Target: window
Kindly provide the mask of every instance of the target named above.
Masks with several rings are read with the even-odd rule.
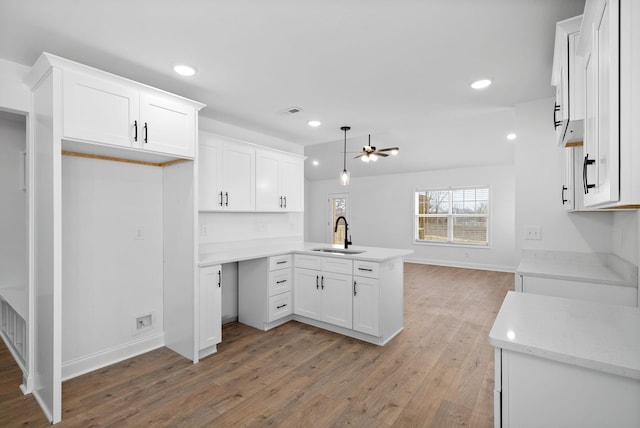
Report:
[[[329,197],[329,235],[331,239],[327,240],[333,244],[343,244],[345,239],[346,230],[344,222],[340,222],[337,228],[337,231],[334,231],[337,217],[343,216],[347,219],[348,194],[330,194]]]
[[[466,187],[464,188],[434,189],[420,190],[415,192],[415,242],[442,243],[468,245],[488,245],[489,203],[489,187]]]

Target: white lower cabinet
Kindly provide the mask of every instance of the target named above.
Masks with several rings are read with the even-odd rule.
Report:
[[[637,306],[638,297],[637,296],[638,290],[636,287],[578,281],[562,279],[522,275],[518,275],[517,279],[516,290],[528,293],[592,301],[603,303],[630,306]]]
[[[301,255],[296,255],[295,261],[294,294],[294,314],[346,328],[351,329],[353,324],[352,273],[353,260]]]
[[[380,316],[379,289],[379,280],[376,278],[371,278],[354,276],[353,291],[353,329],[368,334],[375,336],[380,336],[379,321]]]
[[[200,351],[205,351],[203,356],[215,352],[215,346],[222,341],[222,326],[221,291],[222,269],[220,264],[212,266],[200,268],[200,291],[199,295],[200,323]]]
[[[277,256],[249,260],[239,262],[238,321],[261,330],[268,330],[289,320],[293,312],[292,291],[293,287],[292,268],[292,254],[285,254]]]
[[[613,374],[513,351],[496,348],[495,359],[494,427],[507,428],[571,427],[590,428],[611,427],[624,428],[637,428],[640,424],[640,408],[638,400],[640,396],[640,380]]]

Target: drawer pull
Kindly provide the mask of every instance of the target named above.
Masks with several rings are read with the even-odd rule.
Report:
[[[359,267],[358,270],[363,271],[372,272],[372,269],[370,268],[365,268]]]
[[[280,280],[275,282],[277,283],[275,284],[279,284],[287,282],[287,280]]]
[[[276,306],[276,309],[281,309],[287,306],[287,304],[284,304]]]
[[[283,260],[281,261],[277,261],[276,264],[283,264],[287,263],[287,260]]]

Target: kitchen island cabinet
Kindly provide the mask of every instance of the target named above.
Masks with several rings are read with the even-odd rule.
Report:
[[[290,320],[293,309],[292,288],[293,278],[292,271],[293,259],[291,254],[248,260],[239,262],[238,271],[239,280],[238,289],[238,321],[264,331],[268,330]]]
[[[628,428],[640,426],[640,316],[640,312],[635,308],[538,295],[508,292],[489,335],[489,343],[495,347],[494,427],[511,427],[576,426],[590,428],[609,426]]]
[[[403,330],[403,256],[409,255],[413,251],[375,247],[353,246],[348,249],[354,253],[340,253],[340,246],[331,246],[321,243],[289,242],[262,247],[253,245],[215,252],[200,252],[200,267],[223,263],[239,262],[239,277],[256,278],[250,287],[243,287],[248,282],[244,281],[240,285],[239,307],[259,308],[255,310],[248,309],[244,312],[258,319],[248,324],[262,330],[269,329],[291,319],[382,346]],[[266,313],[268,293],[267,275],[269,263],[266,258],[294,255],[293,314],[269,322]],[[322,294],[332,282],[337,291],[323,298]],[[318,248],[335,250],[339,253],[318,252]],[[323,313],[323,305],[331,305],[330,309]],[[323,275],[325,290],[321,289]]]

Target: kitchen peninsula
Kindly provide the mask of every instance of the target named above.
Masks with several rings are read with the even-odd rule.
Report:
[[[304,242],[286,242],[261,246],[250,245],[224,249],[201,249],[200,260],[201,279],[203,271],[213,272],[214,283],[216,277],[220,288],[220,265],[227,263],[238,262],[238,321],[262,330],[268,330],[289,321],[294,320],[379,345],[384,345],[403,329],[403,257],[413,252],[409,250],[359,246],[350,246],[347,250],[341,246]],[[207,287],[206,281],[201,281],[201,287]]]

